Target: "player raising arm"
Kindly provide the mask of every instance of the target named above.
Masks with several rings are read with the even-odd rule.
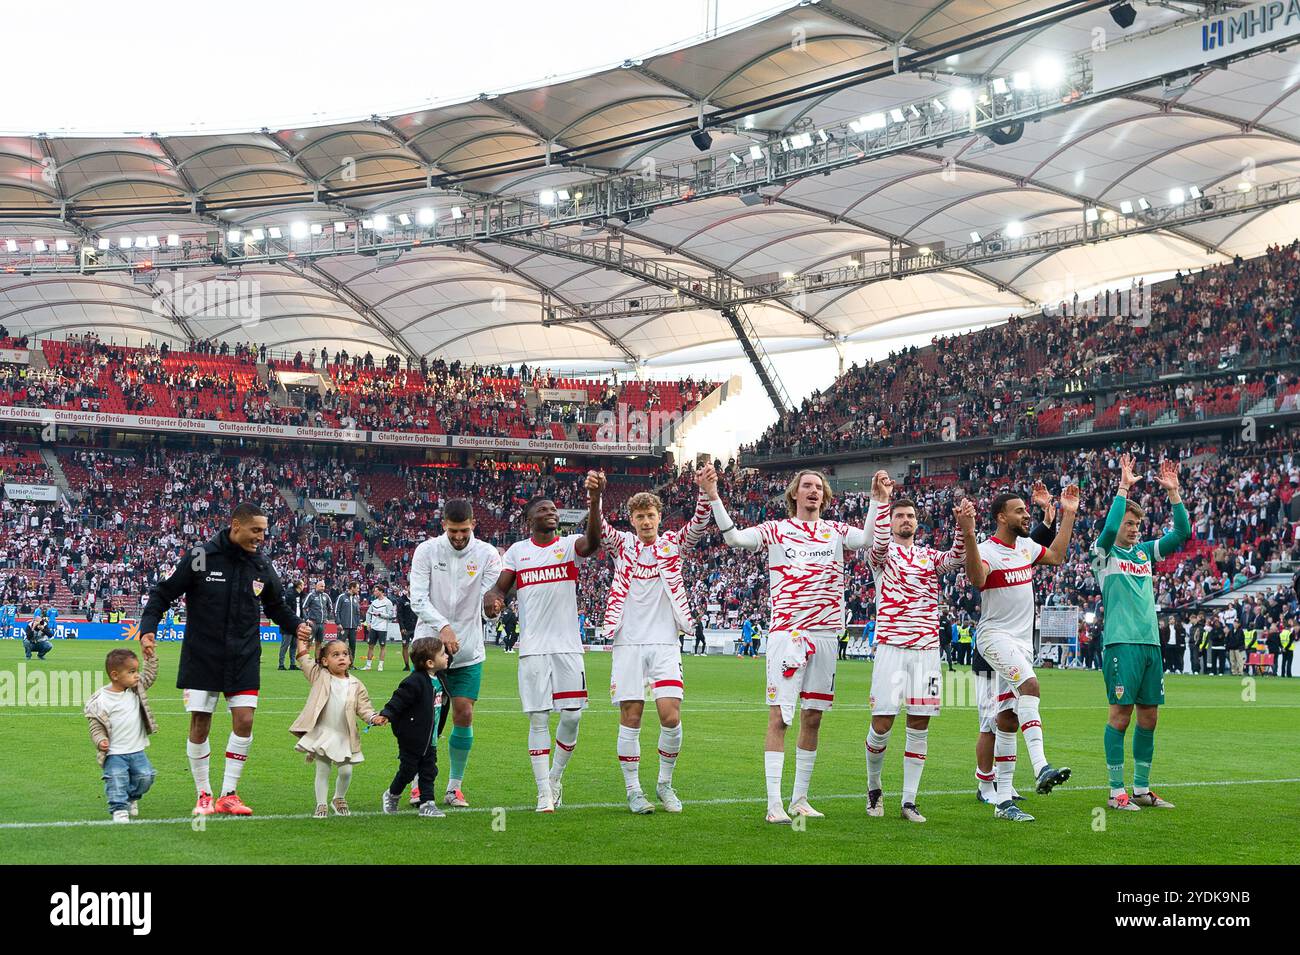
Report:
[[[796,751],[796,770],[789,813],[813,817],[823,816],[809,805],[807,795],[816,757],[820,719],[833,703],[838,633],[843,629],[845,616],[845,549],[866,547],[869,533],[844,523],[820,518],[832,497],[829,480],[818,470],[801,470],[791,479],[784,495],[789,517],[742,530],[736,528],[718,494],[716,474],[709,467],[699,483],[711,503],[714,517],[728,546],[757,551],[766,547],[769,567],[770,631],[767,641],[766,666],[769,719],[764,750],[769,823],[790,823],[790,816],[782,807],[781,788],[786,728],[792,723],[796,704],[801,704],[800,730]],[[879,504],[873,500],[869,507],[867,526],[873,525]]]
[[[1070,777],[1069,767],[1055,768],[1046,760],[1039,704],[1041,691],[1032,667],[1034,614],[1033,569],[1036,564],[1063,565],[1080,503],[1077,484],[1063,490],[1060,503],[1061,525],[1051,545],[1045,548],[1028,537],[1030,526],[1029,510],[1022,496],[1007,491],[994,497],[991,509],[996,533],[983,543],[976,542],[974,510],[966,510],[957,517],[964,541],[966,572],[972,584],[981,591],[981,614],[976,635],[982,657],[998,673],[997,694],[1014,693],[1019,720],[1037,780],[1037,793],[1045,795]],[[1008,710],[997,713],[994,757],[996,776],[996,817],[1016,821],[1034,821],[1011,800],[1016,756],[1016,714]]]
[[[1121,474],[1118,490],[1100,535],[1092,551],[1092,568],[1102,592],[1104,626],[1103,671],[1109,702],[1109,718],[1103,735],[1110,790],[1109,808],[1134,811],[1140,807],[1175,808],[1148,787],[1159,705],[1164,703],[1163,665],[1152,580],[1155,562],[1178,551],[1192,534],[1187,509],[1181,499],[1177,465],[1167,460],[1162,462],[1156,481],[1166,492],[1173,511],[1174,528],[1156,540],[1138,541],[1144,510],[1127,496],[1138,480],[1132,456],[1126,453],[1119,458]],[[1135,767],[1132,801],[1125,790],[1124,737],[1136,704],[1138,721],[1133,744]]]
[[[1012,720],[1018,729],[1019,723],[1015,713],[1015,694],[1008,690],[997,691],[997,675],[980,654],[977,642],[972,649],[971,668],[977,683],[976,693],[979,724],[976,747],[977,765],[976,773],[978,801],[994,805],[996,794],[994,764],[995,730],[997,712],[1010,711]],[[1032,489],[1032,503],[1043,510],[1043,520],[1035,525],[1029,537],[1044,548],[1050,548],[1055,536],[1056,509],[1052,496],[1041,480],[1036,480]],[[1023,798],[1015,791],[1012,779],[1011,799],[1018,802]]]
[[[562,775],[576,745],[580,718],[587,701],[582,641],[579,632],[577,594],[578,570],[575,562],[596,554],[600,546],[602,518],[600,503],[605,477],[596,471],[588,472],[585,482],[589,503],[585,534],[558,535],[558,510],[549,498],[535,498],[525,506],[524,517],[532,535],[507,549],[496,585],[483,596],[484,613],[491,618],[501,613],[510,590],[517,587],[520,628],[518,682],[522,708],[530,717],[528,747],[538,790],[537,812],[552,812],[562,799]],[[555,736],[556,750],[553,766],[550,760],[549,713],[561,712]]]
[[[895,484],[883,469],[873,478],[872,495],[877,504],[869,561],[875,580],[877,650],[873,666],[870,699],[872,718],[866,744],[869,816],[883,816],[882,772],[885,752],[896,715],[904,706],[907,710],[901,817],[916,824],[927,821],[915,804],[928,748],[928,724],[940,708],[939,604],[940,574],[963,566],[965,545],[958,529],[952,548],[944,551],[916,544],[917,514],[914,502],[905,498],[890,500]],[[963,501],[953,517],[967,509],[974,510],[969,501]]]
[[[613,579],[607,595],[604,619],[605,633],[613,638],[610,697],[620,711],[617,752],[632,813],[651,814],[655,809],[643,794],[639,778],[640,746],[639,737],[647,683],[651,685],[661,728],[658,745],[659,765],[656,793],[665,811],[679,813],[683,806],[671,784],[682,741],[681,708],[684,685],[678,632],[694,632],[695,624],[683,578],[683,553],[696,544],[711,519],[710,505],[701,490],[691,519],[680,529],[661,532],[662,503],[659,497],[645,491],[632,496],[627,504],[633,531],[621,531],[606,522],[601,531],[601,545],[614,559]],[[697,475],[697,484],[713,467],[709,465]]]

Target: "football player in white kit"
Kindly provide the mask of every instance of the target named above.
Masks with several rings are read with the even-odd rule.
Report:
[[[624,777],[630,811],[637,814],[653,814],[654,806],[644,797],[639,778],[640,747],[639,736],[647,686],[652,691],[661,726],[658,748],[660,758],[656,793],[665,812],[681,812],[682,804],[671,784],[682,741],[680,708],[684,685],[678,632],[693,632],[695,625],[682,575],[683,551],[694,546],[713,516],[707,499],[701,490],[692,517],[682,529],[660,533],[662,502],[656,495],[644,491],[629,498],[628,509],[634,532],[617,530],[606,522],[602,528],[601,544],[616,562],[603,619],[606,633],[613,636],[610,701],[621,708],[616,752]],[[697,476],[697,484],[714,469],[709,464]]]
[[[927,821],[915,805],[928,748],[928,723],[939,712],[941,679],[939,641],[939,574],[962,567],[965,547],[958,529],[952,548],[945,551],[915,544],[917,517],[914,501],[901,498],[890,502],[895,484],[883,469],[873,478],[872,497],[879,504],[872,529],[872,544],[868,560],[875,580],[876,620],[876,648],[870,695],[872,718],[866,744],[868,779],[868,816],[883,816],[882,772],[885,752],[896,716],[903,706],[907,710],[901,818],[918,824]],[[968,508],[973,518],[973,505],[965,500],[954,511],[954,518]]]
[[[770,710],[765,746],[768,823],[789,824],[791,820],[780,799],[786,729],[793,721],[796,704],[801,704],[800,730],[796,750],[796,771],[789,813],[812,817],[823,816],[808,803],[808,789],[815,762],[821,717],[832,706],[839,633],[844,629],[845,609],[844,550],[867,546],[868,532],[841,522],[822,520],[820,515],[831,500],[830,481],[818,470],[801,470],[791,480],[784,495],[789,517],[742,530],[735,527],[717,493],[717,475],[707,471],[701,481],[727,545],[752,550],[767,549],[769,569],[770,630],[766,644],[766,700]],[[873,524],[879,504],[873,500],[868,509],[867,526]]]
[[[977,799],[983,803],[996,804],[996,794],[994,752],[998,713],[1008,709],[1015,716],[1015,694],[1004,685],[1000,688],[998,675],[983,659],[979,652],[978,634],[972,650],[971,670],[976,679],[979,728],[976,747],[977,763]],[[1033,485],[1032,503],[1043,509],[1043,518],[1034,528],[1029,536],[1044,548],[1050,548],[1055,536],[1056,508],[1050,493],[1040,480]],[[1016,803],[1024,800],[1016,790],[1012,779],[1011,797]]]
[[[503,563],[496,547],[474,536],[475,519],[472,504],[468,499],[451,499],[443,509],[443,534],[419,543],[413,554],[409,577],[411,606],[418,619],[414,637],[439,636],[452,659],[441,679],[451,699],[450,771],[444,801],[449,806],[468,807],[461,787],[473,741],[473,709],[479,695],[485,653],[482,596],[495,585]],[[418,782],[413,784],[412,799],[418,803]]]
[[[1048,549],[1030,539],[1030,512],[1022,496],[1008,491],[995,496],[991,509],[996,525],[995,535],[982,543],[976,542],[974,510],[965,510],[958,518],[965,545],[965,568],[971,583],[981,591],[981,615],[976,632],[981,655],[997,674],[996,696],[1011,692],[1015,695],[1015,712],[1006,709],[997,713],[994,757],[996,781],[996,817],[1018,822],[1033,822],[1033,817],[1016,806],[1012,798],[1017,741],[1016,732],[1017,715],[1034,770],[1039,794],[1046,794],[1071,777],[1069,767],[1055,768],[1045,759],[1039,704],[1040,688],[1032,667],[1034,618],[1033,567],[1038,564],[1057,565],[1064,563],[1079,504],[1079,487],[1072,485],[1063,490],[1060,502],[1061,526]]]
[[[520,626],[518,681],[522,710],[530,716],[528,747],[538,791],[537,811],[550,813],[562,800],[562,775],[576,745],[580,718],[588,699],[577,603],[577,561],[596,554],[600,546],[602,518],[600,503],[605,477],[591,470],[584,481],[590,499],[585,534],[558,535],[558,510],[549,498],[535,498],[526,505],[524,515],[532,533],[529,539],[515,543],[506,551],[496,586],[483,597],[484,613],[491,618],[502,612],[509,590],[516,587]],[[554,711],[561,713],[555,735],[556,753],[551,762],[549,715]]]

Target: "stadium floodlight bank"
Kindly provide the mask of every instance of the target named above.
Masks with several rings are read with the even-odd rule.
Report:
[[[478,198],[430,170],[424,181],[424,189],[446,188],[447,195],[411,199],[411,208],[363,217],[342,217],[315,210],[320,220],[247,230],[234,229],[218,217],[225,209],[290,204],[342,203],[356,197],[415,188],[419,183],[405,182],[348,190],[318,188],[309,195],[260,199],[231,198],[216,204],[198,198],[153,209],[143,206],[101,208],[68,202],[59,214],[68,217],[168,214],[207,216],[214,228],[195,234],[169,235],[166,242],[133,241],[125,248],[110,228],[68,244],[62,253],[48,244],[38,252],[35,240],[16,239],[0,248],[0,269],[27,273],[123,271],[247,264],[383,252],[516,236],[563,226],[632,222],[659,208],[712,197],[754,195],[763,187],[780,185],[975,134],[1005,135],[1017,125],[1197,72],[1208,63],[1223,65],[1298,42],[1299,23],[1252,36],[1249,41],[1215,47],[1190,64],[1180,61],[1146,61],[1125,43],[1100,52],[1083,51],[1066,60],[1041,62],[1032,70],[990,77],[985,81],[895,106],[842,123],[770,139],[743,152],[730,148],[672,163],[649,162],[634,172],[555,185],[523,195]],[[1094,62],[1117,49],[1143,66],[1097,84]],[[0,206],[0,218],[47,219],[50,213]],[[1178,26],[1185,28],[1201,22],[1190,20]]]

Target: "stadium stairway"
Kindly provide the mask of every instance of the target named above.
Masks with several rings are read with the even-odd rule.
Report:
[[[282,498],[293,512],[298,513],[315,513],[314,509],[309,511],[305,508],[300,508],[297,503],[297,496],[292,489],[286,486],[279,486],[278,490]],[[309,503],[306,508],[311,508]]]
[[[377,573],[383,578],[392,579],[392,573],[391,569],[379,554],[378,549],[373,549],[369,551],[366,559],[373,562]],[[357,505],[357,517],[366,524],[375,523],[368,503],[360,492],[354,495]]]
[[[71,501],[80,501],[82,494],[73,490],[57,456],[52,449],[42,447],[39,452],[42,459],[52,475],[54,482],[64,496]],[[38,354],[34,350],[33,355]]]
[[[1292,583],[1292,575],[1288,573],[1266,573],[1239,588],[1201,602],[1199,606],[1205,608],[1211,607],[1220,608],[1236,603],[1245,597],[1274,589],[1279,586],[1290,587]]]
[[[1271,413],[1276,410],[1275,405],[1275,399],[1271,397],[1265,397],[1260,399],[1252,405],[1246,413],[1247,416],[1251,416]]]

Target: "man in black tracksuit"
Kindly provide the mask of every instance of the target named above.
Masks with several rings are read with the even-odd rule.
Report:
[[[513,607],[509,605],[501,615],[501,625],[504,630],[506,638],[506,652],[512,652],[518,639],[518,616]]]
[[[301,619],[306,619],[304,606],[309,594],[306,581],[299,578],[286,598],[292,600],[292,608],[295,615]],[[279,658],[278,669],[285,670],[285,658],[287,653],[289,660],[288,669],[295,670],[297,669],[294,659],[296,645],[294,641],[286,637],[282,637],[279,648]]]
[[[1225,626],[1217,617],[1212,617],[1209,625],[1210,629],[1209,643],[1210,655],[1210,673],[1214,675],[1225,675],[1227,670],[1227,650]]]
[[[268,527],[266,513],[252,504],[239,504],[232,514],[231,526],[182,556],[171,576],[154,587],[140,620],[141,649],[153,650],[158,623],[168,608],[181,596],[186,597],[186,623],[176,686],[184,691],[185,709],[191,714],[187,753],[199,795],[194,814],[252,815],[235,792],[251,744],[253,717],[260,685],[260,622],[263,609],[283,632],[305,640],[311,638],[312,626],[301,621],[286,603],[283,589],[268,557],[259,551]],[[226,747],[225,773],[219,799],[214,802],[209,781],[209,735],[213,710],[221,693],[226,696],[233,727]]]
[[[404,662],[404,670],[409,669],[410,657],[410,644],[413,638],[414,631],[419,621],[407,593],[399,590],[396,602],[396,612],[402,643],[402,650]]]

